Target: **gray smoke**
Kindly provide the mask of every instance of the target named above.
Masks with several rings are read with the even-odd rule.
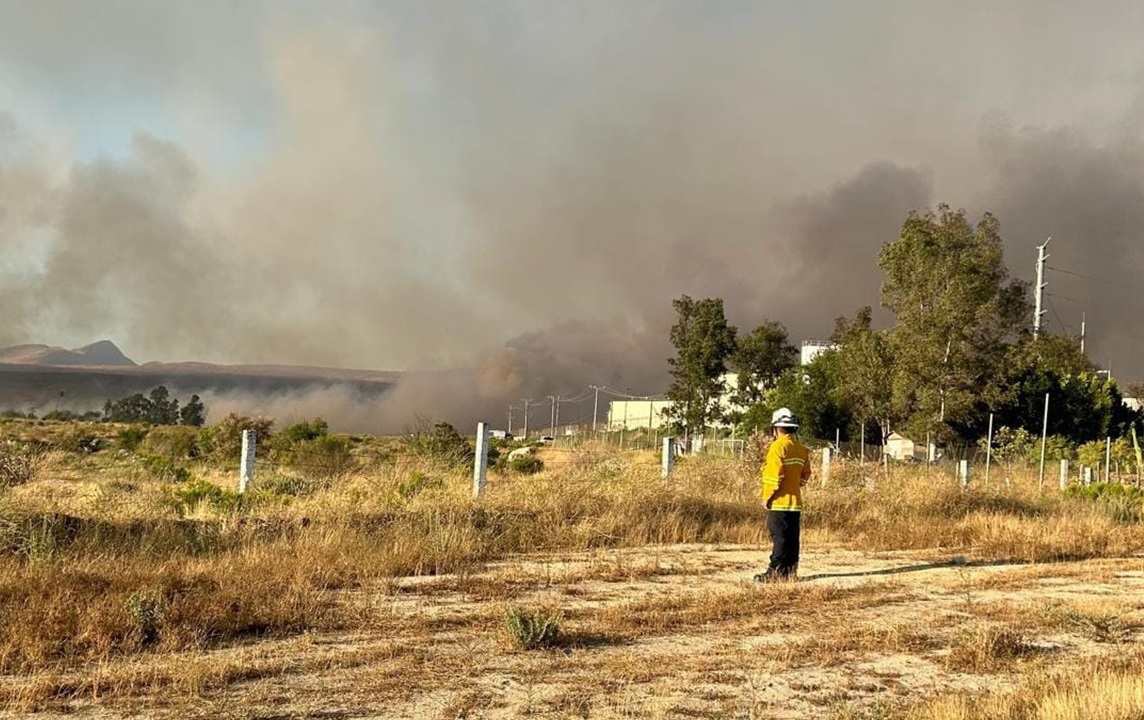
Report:
[[[366,410],[389,430],[414,417],[495,418],[520,398],[575,394],[591,383],[647,395],[665,388],[672,299],[682,294],[723,297],[733,323],[749,329],[766,317],[784,321],[796,340],[829,334],[834,317],[878,301],[877,249],[894,238],[906,212],[941,201],[999,215],[1014,275],[1030,279],[1034,245],[1050,234],[1060,273],[1051,276],[1056,322],[1075,332],[1086,310],[1094,356],[1112,358],[1118,375],[1144,372],[1135,354],[1133,278],[1144,266],[1134,234],[1143,206],[1140,118],[1143,12],[1134,2],[1110,2],[1099,13],[1070,3],[1023,2],[942,9],[904,2],[777,7],[748,1],[707,4],[665,1],[339,3],[337,10],[280,3],[169,3],[0,0],[0,343],[43,342],[72,346],[111,336],[135,359],[295,363],[414,371],[381,408]]]

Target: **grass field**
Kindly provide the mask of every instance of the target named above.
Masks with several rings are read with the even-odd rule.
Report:
[[[183,445],[157,430],[127,444],[122,429],[97,427],[95,443],[75,426],[7,422],[0,429],[10,456],[36,448],[21,481],[0,494],[0,704],[10,716],[320,718],[639,717],[674,718],[1141,719],[1144,708],[1144,502],[1132,492],[1037,492],[1035,474],[1020,468],[996,468],[993,485],[960,489],[949,468],[837,464],[825,488],[816,477],[807,489],[801,582],[759,587],[749,581],[766,560],[764,513],[757,499],[757,459],[687,458],[664,483],[654,455],[587,445],[575,451],[544,449],[547,469],[535,475],[493,474],[485,498],[471,499],[469,472],[442,459],[405,453],[399,441],[351,438],[352,461],[320,469],[300,463],[260,466],[254,494],[233,494],[236,470],[218,459],[185,458]]]

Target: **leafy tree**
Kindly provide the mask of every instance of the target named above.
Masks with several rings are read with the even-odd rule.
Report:
[[[726,363],[736,348],[736,329],[727,323],[722,299],[708,298],[696,301],[685,295],[672,302],[679,318],[670,330],[670,338],[678,356],[669,359],[673,381],[666,395],[674,402],[667,414],[673,424],[690,432],[702,433],[709,424],[722,418],[720,399],[726,390],[722,377],[726,370]]]
[[[141,393],[136,393],[116,401],[107,400],[104,409],[104,417],[108,422],[129,424],[149,422],[151,411],[150,401]]]
[[[201,427],[205,424],[206,416],[205,406],[197,394],[193,394],[190,399],[179,412],[179,423],[186,426]]]
[[[176,425],[179,421],[179,403],[177,399],[170,397],[169,390],[161,384],[152,390],[148,399],[148,415],[147,422],[158,425]]]
[[[783,373],[798,364],[799,350],[790,342],[787,329],[782,323],[768,320],[748,334],[738,339],[737,346],[730,359],[730,363],[738,372],[738,388],[735,402],[745,407],[761,402],[766,388],[772,387]]]
[[[800,434],[807,437],[834,439],[836,430],[841,430],[844,436],[848,436],[848,429],[853,421],[853,414],[838,398],[836,390],[839,372],[839,356],[834,350],[820,354],[808,365],[790,369],[779,378],[774,387],[767,391],[765,402],[754,405],[749,409],[740,425],[745,434],[770,427],[771,413],[781,407],[791,408],[800,422]]]
[[[836,401],[847,409],[863,425],[875,420],[881,428],[883,436],[888,434],[891,411],[890,391],[892,382],[893,358],[889,340],[885,332],[875,331],[872,327],[872,309],[868,306],[860,309],[852,319],[841,317],[836,319],[834,332],[831,337],[837,370],[833,390]]]
[[[995,371],[1006,349],[1006,342],[1018,337],[1032,313],[1024,284],[1009,277],[1004,261],[998,221],[988,212],[976,225],[971,225],[963,212],[942,204],[936,212],[911,213],[905,222],[899,239],[882,247],[877,262],[885,274],[881,304],[895,313],[896,322],[887,339],[895,361],[891,375],[893,415],[915,433],[932,428],[937,437],[957,435],[959,430],[980,424],[982,399],[988,405],[1003,394]]]

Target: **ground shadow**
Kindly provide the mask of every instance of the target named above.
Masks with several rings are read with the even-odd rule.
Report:
[[[991,567],[1042,564],[1020,559],[978,560],[967,560],[956,558],[947,561],[924,563],[876,570],[834,573],[820,573],[804,576],[797,578],[802,582],[821,579],[882,576],[924,571],[928,570],[964,567]]]

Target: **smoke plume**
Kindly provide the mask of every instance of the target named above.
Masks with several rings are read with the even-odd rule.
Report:
[[[223,4],[58,0],[0,2],[0,344],[35,341],[74,346],[109,336],[137,359],[292,363],[410,371],[381,407],[361,409],[383,429],[401,428],[415,417],[498,418],[519,399],[575,394],[594,383],[641,395],[665,389],[672,299],[682,294],[723,297],[732,321],[747,330],[767,317],[787,323],[795,340],[828,335],[835,317],[878,302],[877,250],[895,237],[907,212],[942,201],[999,216],[1013,274],[1030,280],[1035,246],[1051,234],[1051,328],[1076,333],[1086,312],[1092,355],[1119,376],[1138,376],[1135,276],[1144,270],[1144,249],[1134,236],[1144,213],[1144,147],[1140,136],[1143,9],[1114,1],[1097,12],[1068,3],[1024,2],[943,9],[904,2],[777,7],[760,3],[623,2],[340,3],[336,9],[267,2]]]

